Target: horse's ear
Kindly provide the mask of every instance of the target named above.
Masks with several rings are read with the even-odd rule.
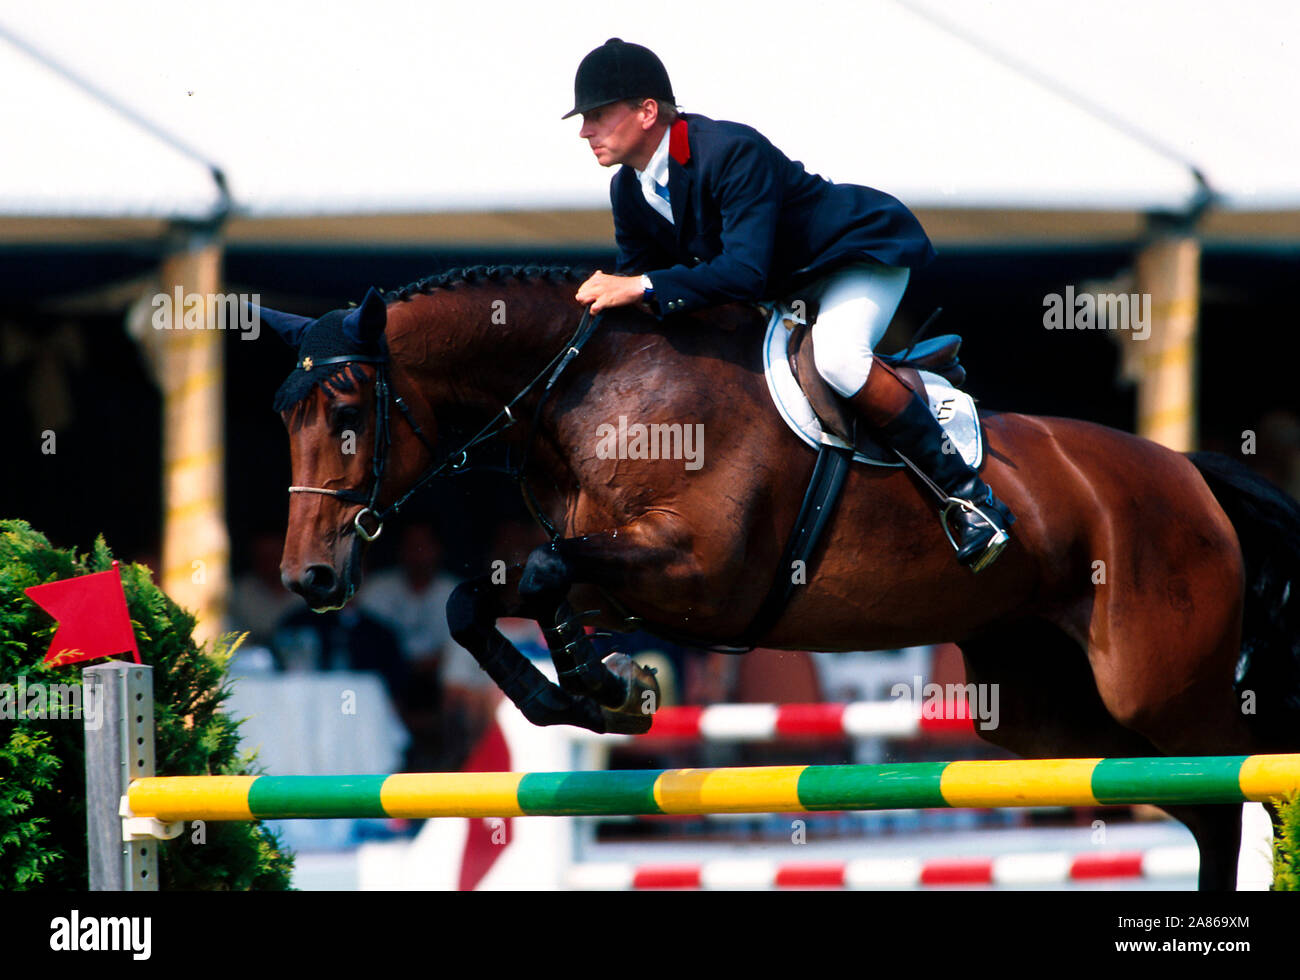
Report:
[[[343,332],[349,339],[363,347],[368,347],[374,344],[383,333],[386,323],[386,304],[381,293],[371,286],[361,305],[347,314],[343,321]]]
[[[278,311],[264,307],[252,306],[252,313],[255,321],[267,324],[288,344],[296,350],[300,345],[303,335],[314,321],[310,318]]]

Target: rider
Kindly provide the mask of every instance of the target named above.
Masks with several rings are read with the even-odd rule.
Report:
[[[885,441],[952,497],[976,505],[989,521],[967,507],[957,507],[954,528],[959,563],[980,570],[1004,549],[1013,515],[953,448],[928,408],[903,379],[872,355],[900,301],[912,270],[925,265],[935,254],[919,222],[899,200],[869,187],[834,183],[807,172],[749,126],[678,112],[665,66],[648,48],[613,38],[584,57],[575,76],[575,106],[565,117],[582,114],[580,137],[587,140],[601,166],[622,165],[610,184],[618,250],[617,276],[598,271],[579,287],[577,299],[595,311],[645,301],[660,317],[720,303],[790,296],[795,280],[809,284],[802,295],[820,306],[813,333],[816,370]]]

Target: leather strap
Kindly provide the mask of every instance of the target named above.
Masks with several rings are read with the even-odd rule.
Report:
[[[785,610],[797,586],[794,580],[794,562],[802,562],[805,572],[811,563],[814,552],[830,519],[852,462],[852,450],[822,444],[799,512],[777,569],[776,576],[755,617],[744,636],[743,642],[751,647],[776,624]]]

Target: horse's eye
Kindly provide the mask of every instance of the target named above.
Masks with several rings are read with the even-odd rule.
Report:
[[[355,431],[359,429],[362,419],[359,409],[350,405],[342,405],[336,407],[331,414],[331,422],[335,431],[351,430]]]

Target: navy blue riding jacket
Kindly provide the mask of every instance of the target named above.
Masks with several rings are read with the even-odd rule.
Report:
[[[865,256],[889,265],[918,269],[932,259],[935,253],[917,218],[897,199],[876,189],[850,184],[838,184],[806,171],[801,163],[789,159],[751,126],[682,113],[671,128],[669,151],[669,194],[674,223],[670,223],[646,202],[635,169],[625,165],[612,177],[611,197],[618,249],[617,271],[622,274],[646,273],[654,285],[652,304],[662,316],[725,302],[780,298],[847,261]]]

